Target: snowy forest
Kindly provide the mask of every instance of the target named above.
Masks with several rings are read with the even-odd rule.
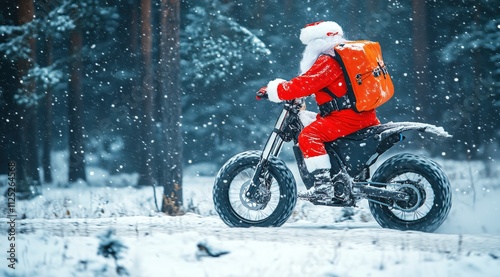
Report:
[[[164,169],[175,165],[211,162],[219,164],[238,151],[260,148],[271,128],[280,107],[254,101],[254,92],[275,77],[290,78],[296,75],[303,48],[298,39],[299,30],[307,23],[322,20],[335,20],[342,25],[348,39],[368,39],[380,42],[397,90],[394,98],[378,112],[382,121],[419,121],[443,126],[454,138],[442,145],[424,144],[430,155],[443,155],[451,159],[493,160],[498,157],[499,90],[500,74],[499,68],[500,26],[497,17],[498,7],[490,1],[302,1],[257,1],[251,5],[242,1],[188,1],[172,4],[168,1],[140,0],[106,1],[90,0],[78,1],[56,0],[47,1],[11,0],[2,5],[0,21],[1,82],[0,157],[16,160],[22,169],[22,182],[34,188],[44,182],[51,182],[51,153],[62,150],[68,153],[68,183],[86,179],[86,166],[95,165],[113,173],[140,172],[140,186],[179,179],[181,171],[167,173]]]
[[[493,161],[498,155],[499,68],[500,24],[497,19],[498,7],[490,1],[369,1],[271,1],[257,1],[252,5],[238,1],[165,1],[143,0],[103,1],[93,0],[77,1],[59,0],[45,1],[11,0],[2,6],[0,21],[1,82],[0,155],[4,160],[16,160],[19,165],[19,190],[28,196],[37,194],[37,186],[52,182],[51,153],[62,151],[67,153],[68,183],[87,180],[87,166],[100,167],[112,173],[140,173],[139,185],[170,184],[170,189],[181,182],[183,165],[212,162],[219,165],[232,155],[243,150],[261,148],[280,108],[268,103],[255,103],[254,92],[274,77],[289,78],[297,75],[302,48],[297,34],[306,23],[321,20],[334,20],[342,24],[348,39],[368,39],[380,42],[396,87],[395,97],[378,112],[382,121],[419,121],[443,126],[454,137],[443,145],[421,142],[416,146],[427,150],[430,155],[441,155],[451,159]]]
[[[292,276],[298,272],[306,276],[382,276],[407,273],[405,266],[413,268],[411,276],[496,276],[500,251],[500,226],[487,216],[498,216],[500,137],[500,8],[495,0],[410,0],[327,1],[259,0],[6,0],[0,7],[0,179],[2,220],[6,219],[8,177],[14,168],[16,177],[17,217],[26,220],[17,241],[49,252],[32,252],[28,246],[17,249],[28,258],[20,259],[21,265],[43,266],[45,271],[37,272],[27,266],[17,275],[0,268],[1,276],[54,276],[61,266],[61,276],[73,276],[92,271],[88,276],[151,276],[159,265],[168,260],[170,276],[235,276],[233,270],[242,267],[241,276]],[[251,229],[246,236],[234,229],[227,230],[215,214],[211,198],[211,186],[218,169],[232,156],[242,151],[262,149],[282,108],[280,104],[256,100],[255,93],[274,78],[290,79],[298,75],[304,46],[299,39],[300,31],[306,24],[322,20],[340,23],[348,40],[369,40],[379,42],[395,87],[394,97],[376,111],[381,122],[413,121],[441,126],[453,137],[438,141],[418,134],[405,141],[402,148],[438,159],[450,177],[456,202],[448,220],[438,232],[442,237],[381,231],[367,212],[345,208],[336,213],[299,203],[288,224],[279,231],[263,230],[266,239],[261,242],[262,231]],[[260,253],[257,264],[276,260],[278,267],[266,271],[239,264],[253,256],[243,251],[253,242],[250,250]],[[217,255],[228,255],[229,268],[213,259],[199,268],[200,255],[213,257],[213,245],[226,249]],[[336,242],[345,231],[368,238],[361,245]],[[364,256],[370,269],[358,268],[349,258]],[[315,239],[308,241],[309,231],[334,237],[325,242]],[[272,256],[278,253],[288,253],[295,242],[300,245],[300,255]],[[294,163],[291,148],[285,147],[281,157],[288,163]],[[87,244],[64,238],[69,235],[86,237]],[[144,253],[142,260],[125,252],[127,248]],[[428,263],[431,273],[413,263],[416,259]],[[306,247],[309,243],[319,249],[331,244],[337,246],[321,252]],[[348,272],[345,266],[332,271],[329,266],[347,264],[356,270]],[[184,246],[198,241],[196,255]],[[321,270],[305,267],[310,257]],[[494,235],[472,237],[462,236],[462,232]],[[314,100],[308,99],[308,110],[317,111]],[[289,268],[294,260],[303,267],[298,271]],[[169,241],[162,250],[157,244],[158,239]],[[364,248],[375,254],[380,260],[367,257]],[[384,245],[383,234],[393,238],[393,242]],[[103,227],[115,225],[119,236]],[[47,233],[51,235],[56,246],[44,239]],[[270,248],[278,249],[275,253],[258,252]],[[287,240],[282,237],[297,237],[297,241]],[[184,215],[170,218],[157,215]]]

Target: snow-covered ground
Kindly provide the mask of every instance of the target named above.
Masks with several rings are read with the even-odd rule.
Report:
[[[70,188],[62,188],[64,169],[59,170],[54,184],[44,185],[42,196],[29,201],[16,201],[16,210],[19,218],[16,223],[16,269],[7,268],[8,263],[1,262],[0,276],[115,276],[127,274],[131,276],[500,276],[500,172],[498,163],[440,161],[451,180],[454,191],[453,206],[448,219],[436,233],[404,232],[380,228],[372,218],[365,202],[361,202],[359,208],[333,208],[317,206],[299,200],[294,213],[288,222],[280,228],[228,228],[220,221],[213,208],[211,190],[216,169],[207,166],[186,168],[184,183],[184,199],[187,215],[170,217],[157,213],[152,187],[138,189],[131,186],[137,182],[137,175],[111,175],[97,168],[88,169],[89,183],[74,185]],[[7,237],[6,200],[2,195],[0,199],[1,210],[0,229],[4,236],[0,238],[0,250],[3,254],[10,249]],[[117,250],[115,255],[104,255],[105,250]],[[5,177],[1,175],[2,191],[6,188]],[[157,197],[160,202],[161,189],[157,187]]]

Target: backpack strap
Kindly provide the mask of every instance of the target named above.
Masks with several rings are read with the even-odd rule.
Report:
[[[329,89],[327,88],[329,87],[326,87],[321,90],[326,93],[334,99],[335,99],[339,98]]]
[[[346,93],[344,96],[338,97],[326,87],[322,89],[322,90],[333,98],[332,100],[321,105],[318,105],[321,117],[325,117],[332,113],[332,112],[346,109],[352,108],[352,106],[348,97]]]

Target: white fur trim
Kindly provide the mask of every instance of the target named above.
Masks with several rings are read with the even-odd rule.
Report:
[[[326,155],[315,156],[317,157],[304,158],[305,163],[307,169],[310,173],[318,169],[330,169],[331,167],[330,158],[328,154],[324,154]]]
[[[301,42],[306,45],[310,42],[315,39],[327,37],[327,33],[338,33],[337,35],[341,37],[344,35],[343,30],[336,22],[330,21],[326,21],[318,24],[317,25],[307,26],[301,30],[300,37]]]
[[[281,102],[283,101],[279,98],[277,89],[278,85],[286,81],[286,80],[278,78],[274,80],[269,82],[267,86],[267,93],[270,101],[277,103]]]
[[[317,113],[311,111],[305,110],[299,112],[299,118],[304,127],[308,126],[309,125],[316,120]]]

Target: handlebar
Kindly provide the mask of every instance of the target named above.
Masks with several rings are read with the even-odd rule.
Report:
[[[285,104],[285,107],[288,107],[288,109],[292,108],[293,109],[297,109],[297,111],[301,109],[305,104],[305,98],[301,97],[303,98],[297,98],[292,100],[288,100],[281,102]],[[258,100],[267,99],[265,100],[269,99],[269,97],[267,93],[267,87],[263,87],[258,91],[256,93],[256,99]]]
[[[256,98],[257,100],[266,99],[266,100],[269,99],[267,92],[267,87],[264,87],[262,88],[258,91],[256,93]]]

